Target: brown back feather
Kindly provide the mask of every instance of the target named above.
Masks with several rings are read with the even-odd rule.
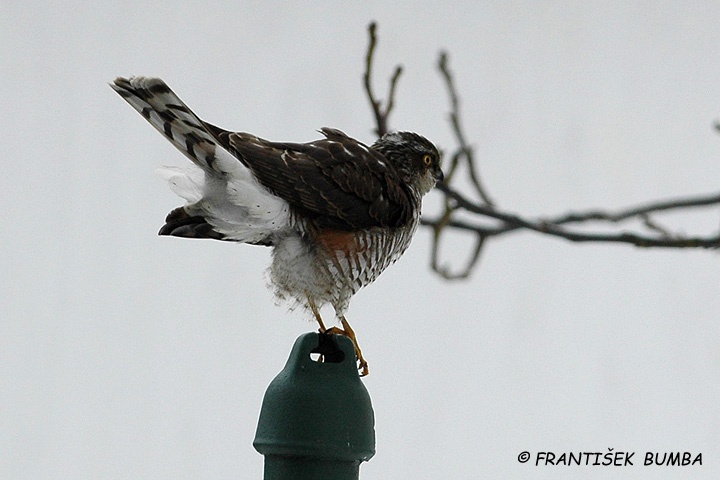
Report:
[[[229,132],[206,123],[208,131],[216,137],[221,145],[239,158],[256,176],[261,184],[289,203],[296,212],[313,220],[317,227],[349,231],[374,227],[400,227],[411,221],[414,208],[412,197],[403,186],[396,170],[384,156],[337,130],[325,128],[321,131],[327,138],[304,144],[266,141],[250,134]]]

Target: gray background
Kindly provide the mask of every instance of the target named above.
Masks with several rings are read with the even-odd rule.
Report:
[[[463,102],[464,119],[491,194],[505,208],[531,215],[547,215],[600,206],[615,208],[651,199],[717,191],[720,140],[711,123],[720,116],[720,10],[715,2],[292,2],[3,2],[0,6],[0,124],[2,128],[0,270],[0,477],[4,479],[261,478],[262,458],[251,446],[263,391],[283,365],[295,337],[314,328],[301,314],[276,307],[264,279],[269,249],[155,236],[166,212],[181,203],[153,172],[161,164],[184,164],[185,159],[105,84],[117,75],[160,75],[200,116],[216,124],[277,140],[309,141],[323,125],[339,128],[366,142],[372,142],[372,119],[360,86],[368,22],[379,21],[378,93],[396,61],[405,65],[391,127],[419,131],[447,150],[454,146],[446,119],[447,97],[434,66],[440,48],[449,50]],[[700,251],[645,251],[624,246],[576,245],[527,233],[490,243],[471,281],[448,284],[428,271],[429,231],[421,230],[405,257],[354,299],[349,314],[373,371],[365,382],[373,398],[377,423],[377,456],[360,471],[363,479],[588,478],[717,478],[720,473],[720,331],[718,327],[720,271],[717,253]],[[635,451],[635,467],[538,467],[515,460],[521,451],[609,451]],[[703,467],[642,467],[644,451],[688,451],[703,454]],[[686,232],[709,233],[718,227],[717,210],[662,219]],[[446,244],[457,261],[470,239],[459,235]],[[425,211],[437,211],[439,195],[431,193]]]

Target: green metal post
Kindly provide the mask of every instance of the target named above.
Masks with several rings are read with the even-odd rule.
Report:
[[[264,480],[358,480],[360,462],[369,460],[375,453],[374,417],[370,397],[357,372],[353,343],[344,336],[310,333],[301,336],[296,340],[285,367],[269,385],[264,398],[254,442],[255,449],[265,456]],[[311,353],[322,354],[324,361],[319,362],[311,358]]]

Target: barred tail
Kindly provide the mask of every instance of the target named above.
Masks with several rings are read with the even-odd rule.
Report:
[[[193,162],[204,170],[212,170],[214,166],[217,144],[216,139],[207,126],[169,87],[164,81],[158,78],[146,77],[133,77],[129,78],[117,77],[110,86],[121,96],[161,133]]]
[[[160,78],[134,77],[128,79],[119,77],[110,86],[195,164],[190,170],[170,167],[163,169],[162,174],[166,177],[174,191],[188,202],[185,206],[172,210],[159,234],[195,238],[208,238],[264,245],[271,245],[274,233],[287,226],[290,220],[289,206],[286,201],[274,195],[261,185],[250,170],[217,139],[221,136],[226,136],[229,132],[202,121],[180,99]]]

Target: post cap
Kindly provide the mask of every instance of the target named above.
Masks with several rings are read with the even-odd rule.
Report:
[[[325,459],[334,462],[350,462],[356,464],[370,459],[375,453],[374,415],[370,397],[358,374],[354,346],[346,336],[309,333],[301,336],[296,340],[284,369],[273,380],[265,393],[254,443],[255,450],[266,456],[266,466],[269,456],[302,458],[313,461]],[[311,358],[312,353],[323,353],[325,361],[319,362]]]

